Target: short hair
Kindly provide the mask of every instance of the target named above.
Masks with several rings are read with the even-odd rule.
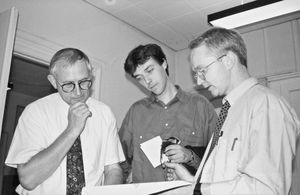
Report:
[[[144,45],[140,45],[133,49],[128,55],[125,61],[124,66],[125,72],[129,74],[133,77],[133,75],[136,70],[138,66],[143,64],[151,58],[161,65],[162,65],[165,60],[166,62],[166,57],[160,46],[159,46],[155,44],[148,44]],[[167,75],[169,75],[168,68],[167,66],[166,71]]]
[[[220,53],[226,51],[231,51],[237,55],[239,60],[241,64],[247,67],[247,51],[245,43],[243,39],[239,33],[233,30],[218,27],[214,27],[205,32],[201,35],[192,41],[190,42],[189,47],[191,50],[196,48],[203,44],[211,50],[217,53]]]
[[[78,61],[82,61],[85,62],[89,71],[92,72],[92,68],[93,69],[90,63],[89,59],[85,53],[78,49],[74,48],[65,48],[56,52],[52,58],[50,62],[50,64],[49,68],[50,74],[54,75],[58,65],[61,66],[65,67],[63,68],[69,67],[73,65]]]

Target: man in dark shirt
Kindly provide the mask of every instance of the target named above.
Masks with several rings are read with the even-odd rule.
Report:
[[[217,117],[213,107],[206,98],[198,94],[194,94],[185,92],[178,86],[174,85],[168,76],[168,66],[166,57],[161,48],[155,44],[139,45],[130,52],[125,62],[124,69],[129,74],[140,84],[148,90],[151,94],[150,96],[140,100],[133,104],[126,115],[119,132],[120,137],[129,168],[132,172],[132,182],[136,183],[143,182],[165,181],[164,171],[162,165],[154,168],[141,149],[140,144],[157,136],[161,136],[163,140],[172,137],[177,138],[181,141],[180,144],[174,144],[166,147],[165,153],[169,161],[178,163],[182,163],[194,174],[200,163],[204,150],[199,149],[206,146],[213,131],[215,122]]]

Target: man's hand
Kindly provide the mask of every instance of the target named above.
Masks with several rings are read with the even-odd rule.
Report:
[[[169,163],[167,162],[163,165],[165,165],[168,171],[167,172],[167,180],[169,181],[178,180],[176,179],[183,180],[190,182],[193,182],[194,178],[189,172],[182,164],[174,163]]]
[[[76,129],[77,131],[76,133],[79,135],[83,130],[85,126],[87,119],[87,118],[92,116],[92,114],[89,109],[86,103],[78,102],[70,106],[68,116],[68,128],[72,129]]]
[[[118,162],[114,164],[104,166],[104,185],[122,184],[123,182],[123,173],[121,168]]]
[[[192,154],[190,150],[180,145],[176,144],[172,145],[170,145],[166,147],[165,153],[168,158],[170,162],[177,163],[185,163],[189,162],[192,158]]]

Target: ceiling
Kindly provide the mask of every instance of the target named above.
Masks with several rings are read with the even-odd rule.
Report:
[[[130,25],[135,28],[167,46],[175,51],[186,49],[190,41],[209,28],[207,21],[207,15],[216,12],[253,1],[254,0],[83,0],[90,4]]]

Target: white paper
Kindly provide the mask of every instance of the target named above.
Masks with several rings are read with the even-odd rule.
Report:
[[[155,168],[161,164],[161,150],[162,140],[160,136],[157,136],[141,144],[140,146],[142,150],[145,154],[153,166]]]
[[[117,195],[122,194],[127,195],[146,195],[161,192],[167,190],[173,189],[179,187],[191,185],[191,183],[190,182],[182,181],[166,181],[164,182],[158,182],[144,183],[128,184],[114,185],[100,186],[84,187],[82,191],[82,195]]]

